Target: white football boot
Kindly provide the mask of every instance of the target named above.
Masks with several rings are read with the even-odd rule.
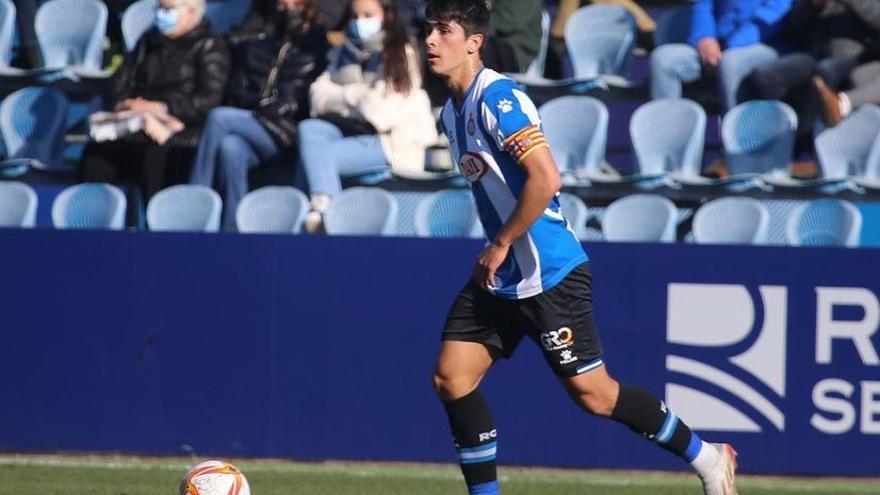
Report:
[[[735,473],[737,466],[737,453],[730,444],[709,444],[718,449],[719,457],[717,464],[710,472],[703,476],[700,476],[702,482],[705,495],[737,495],[735,480]]]

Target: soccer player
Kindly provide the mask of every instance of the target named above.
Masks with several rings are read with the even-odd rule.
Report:
[[[691,464],[701,478],[706,495],[735,495],[736,452],[727,444],[707,444],[657,398],[645,389],[616,382],[607,372],[591,308],[591,277],[588,259],[561,212],[557,195],[561,184],[559,174],[542,131],[536,107],[512,80],[482,66],[480,52],[489,26],[489,8],[487,0],[433,0],[425,11],[429,25],[426,42],[429,67],[445,80],[453,95],[441,113],[441,123],[461,173],[470,181],[482,224],[490,242],[478,257],[472,278],[456,297],[446,321],[434,377],[435,387],[448,415],[461,469],[471,495],[499,494],[495,462],[498,436],[488,407],[477,386],[497,358],[510,357],[524,335],[541,345],[545,358],[574,401],[588,412],[620,422]]]

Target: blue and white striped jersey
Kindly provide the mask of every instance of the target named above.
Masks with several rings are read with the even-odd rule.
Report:
[[[452,156],[463,176],[469,179],[483,228],[491,241],[514,211],[527,176],[519,162],[534,150],[547,145],[541,129],[539,115],[533,103],[512,80],[484,67],[478,74],[465,95],[460,109],[450,98],[441,112],[441,125],[450,142]],[[574,268],[587,260],[587,256],[561,212],[558,198],[553,198],[543,214],[527,232],[513,243],[507,258],[496,272],[497,279],[494,294],[505,298],[520,299],[534,296],[552,288]]]

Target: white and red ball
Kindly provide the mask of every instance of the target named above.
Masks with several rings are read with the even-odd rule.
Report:
[[[250,490],[247,480],[241,471],[230,463],[218,460],[209,460],[200,463],[190,469],[181,482],[180,495],[250,495]]]

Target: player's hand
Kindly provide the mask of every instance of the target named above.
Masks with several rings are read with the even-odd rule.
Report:
[[[704,64],[710,67],[716,67],[720,62],[722,57],[722,53],[720,45],[717,39],[708,37],[699,40],[697,48],[698,48],[699,55]]]
[[[485,290],[489,291],[495,287],[495,274],[497,269],[505,260],[509,251],[510,247],[498,244],[493,241],[483,250],[479,256],[474,270],[473,279],[476,284]]]

